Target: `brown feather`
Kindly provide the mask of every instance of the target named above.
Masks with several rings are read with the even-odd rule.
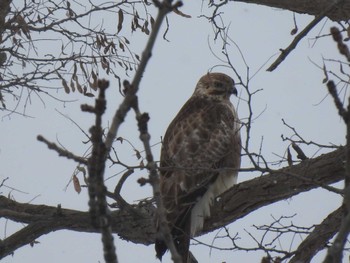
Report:
[[[192,96],[181,109],[169,126],[163,140],[161,155],[160,166],[167,169],[161,171],[160,185],[162,198],[167,215],[167,220],[171,229],[175,244],[184,258],[184,263],[187,262],[190,237],[202,229],[204,217],[210,215],[209,209],[212,204],[214,197],[224,191],[234,183],[238,171],[212,171],[213,169],[226,168],[239,169],[240,163],[240,152],[241,148],[238,119],[233,107],[229,100],[230,95],[235,91],[233,80],[226,75],[219,73],[212,73],[204,76],[200,79]],[[158,244],[161,256],[165,253],[166,247],[162,249]]]

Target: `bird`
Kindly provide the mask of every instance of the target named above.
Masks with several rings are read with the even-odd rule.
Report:
[[[211,206],[215,205],[215,198],[236,184],[241,161],[241,149],[240,122],[234,106],[230,101],[231,94],[238,95],[234,80],[229,76],[223,73],[206,73],[199,80],[192,95],[183,106],[169,125],[163,138],[161,148],[159,186],[160,184],[160,195],[164,208],[166,221],[169,227],[176,249],[181,256],[183,263],[191,262],[192,255],[189,251],[190,239],[202,231],[205,218],[209,217]],[[166,244],[159,234],[159,228],[155,244],[156,256],[160,261],[168,248]]]

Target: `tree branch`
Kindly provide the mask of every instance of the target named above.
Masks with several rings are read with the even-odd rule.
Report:
[[[326,217],[322,222],[314,228],[313,232],[309,234],[305,240],[299,245],[293,257],[289,262],[290,263],[310,262],[314,255],[319,251],[326,247],[328,242],[336,233],[339,229],[342,217],[344,213],[342,206]]]
[[[281,53],[279,57],[273,62],[267,70],[271,72],[277,68],[285,59],[289,54],[291,51],[295,49],[297,45],[300,41],[302,39],[309,33],[309,31],[317,25],[336,5],[339,1],[340,0],[337,0],[332,3],[323,10],[297,35],[291,43],[286,49],[281,49]]]
[[[46,144],[48,148],[57,152],[59,156],[62,156],[75,161],[78,163],[87,165],[87,159],[79,156],[75,155],[71,152],[61,148],[54,143],[49,141],[42,136],[43,135],[38,135],[37,138],[37,140]]]
[[[152,50],[154,46],[156,39],[163,21],[167,14],[172,11],[171,1],[167,0],[160,4],[158,15],[155,21],[149,38],[146,47],[142,53],[141,60],[129,89],[128,89],[125,97],[123,101],[116,112],[114,116],[109,130],[105,142],[106,147],[108,154],[110,150],[117,134],[119,128],[124,119],[131,108],[137,92],[139,88],[139,85],[147,64],[152,54]],[[181,5],[181,1],[175,3],[174,7],[177,7]]]
[[[300,164],[278,170],[272,174],[268,174],[239,184],[235,186],[221,196],[220,200],[212,209],[212,217],[205,220],[203,234],[212,231],[235,221],[262,207],[281,200],[289,198],[300,193],[319,187],[319,184],[331,184],[344,179],[345,171],[343,160],[345,160],[345,149],[342,147],[332,152],[322,155],[314,159],[305,160]],[[98,233],[97,229],[91,226],[89,213],[41,205],[23,204],[9,199],[0,195],[0,218],[6,218],[16,222],[28,224],[36,222],[45,222],[47,229],[39,229],[32,240],[50,232],[63,229],[82,232],[91,232]],[[143,202],[138,205],[132,206],[139,212],[135,213],[131,213],[127,210],[119,210],[111,212],[111,225],[113,233],[117,233],[121,238],[136,243],[148,245],[153,243],[155,239],[155,229],[154,220],[155,208],[151,203]],[[11,246],[12,242],[5,238],[2,243],[0,251],[0,258],[10,254],[19,247]],[[312,179],[316,183],[312,183],[312,180],[304,181],[299,178],[288,176],[288,173],[299,174]],[[25,242],[20,242],[21,246],[30,243],[28,238]]]
[[[232,1],[250,3],[267,6],[275,8],[279,8],[281,9],[303,14],[307,14],[316,16],[321,13],[329,6],[330,2],[329,0],[292,0],[294,1],[286,0],[229,0]],[[328,18],[334,21],[348,21],[350,17],[350,5],[349,1],[339,1],[336,5],[334,9],[326,14]]]
[[[206,219],[203,232],[212,231],[214,227],[218,228],[245,216],[250,213],[262,207],[278,201],[286,199],[303,192],[316,188],[321,184],[331,184],[344,179],[345,171],[343,162],[345,159],[345,149],[342,147],[337,150],[327,154],[322,155],[316,158],[303,161],[299,164],[278,170],[271,174],[265,175],[236,185],[227,192],[222,195],[219,201],[213,208],[211,214],[216,216]],[[298,174],[313,180],[304,181],[297,177],[288,174]]]
[[[109,82],[105,80],[99,80],[98,83],[99,93],[98,97],[95,101],[95,106],[93,107],[85,104],[81,106],[82,111],[90,112],[95,114],[95,124],[90,128],[92,147],[91,155],[88,160],[88,170],[89,178],[88,176],[89,208],[92,224],[100,230],[102,237],[103,250],[104,258],[106,263],[118,263],[117,255],[111,228],[110,225],[111,218],[106,198],[107,189],[104,183],[105,163],[107,156],[106,148],[103,142],[103,138],[102,117],[106,109],[106,101],[105,94],[106,90],[109,86]]]

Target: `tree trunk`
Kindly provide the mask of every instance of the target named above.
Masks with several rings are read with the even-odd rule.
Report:
[[[229,0],[231,1],[235,1],[255,4],[269,6],[269,7],[278,8],[291,11],[298,13],[311,15],[316,16],[320,14],[325,10],[331,5],[334,5],[334,8],[329,12],[325,16],[334,21],[346,21],[350,19],[350,1],[348,0],[337,1],[321,0]]]

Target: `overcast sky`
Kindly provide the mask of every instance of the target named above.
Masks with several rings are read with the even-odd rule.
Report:
[[[254,5],[231,3],[223,10],[226,23],[230,23],[229,35],[239,47],[249,67],[250,76],[254,76],[250,81],[251,90],[262,90],[254,96],[252,105],[255,116],[250,150],[258,152],[262,141],[262,152],[269,161],[275,161],[285,154],[288,143],[281,140],[281,133],[288,137],[293,133],[282,124],[282,118],[290,125],[296,128],[305,139],[324,144],[344,144],[345,139],[344,126],[323,83],[323,72],[310,61],[322,66],[322,58],[338,58],[335,42],[328,38],[313,39],[317,34],[327,34],[332,23],[323,21],[317,26],[310,33],[274,72],[266,72],[266,68],[276,58],[280,48],[285,48],[293,39],[289,32],[294,28],[292,13],[285,11]],[[61,104],[46,96],[44,106],[37,97],[32,97],[31,105],[27,107],[27,114],[35,118],[26,118],[16,115],[3,118],[1,122],[0,151],[0,179],[10,177],[6,184],[24,192],[12,191],[11,195],[18,201],[27,202],[37,195],[32,204],[44,204],[86,211],[88,197],[85,189],[78,195],[71,185],[64,191],[77,164],[72,161],[57,157],[56,153],[47,149],[44,145],[36,141],[36,135],[41,134],[50,140],[59,142],[74,153],[82,155],[89,148],[81,142],[87,140],[78,128],[58,111],[68,116],[86,130],[93,124],[93,115],[80,112],[80,103],[85,102],[93,103],[93,99],[80,98],[80,102]],[[201,1],[187,1],[181,11],[191,15],[190,19],[171,14],[169,18],[170,28],[167,36],[168,42],[159,38],[141,84],[139,96],[141,110],[149,113],[151,117],[149,125],[152,145],[159,142],[169,123],[192,93],[198,79],[215,65],[222,64],[212,52],[221,57],[221,43],[213,41],[212,27],[205,19],[197,17],[203,12],[210,14],[205,6],[201,8]],[[242,246],[254,246],[252,239],[245,233],[245,229],[256,234],[251,225],[268,224],[275,217],[297,214],[293,219],[294,224],[307,226],[320,223],[325,216],[339,206],[341,199],[325,190],[318,190],[297,196],[262,209],[228,226],[232,236],[238,231],[242,237]],[[32,248],[28,246],[18,249],[13,257],[9,256],[2,262],[44,262],[48,260],[53,263],[66,262],[103,262],[100,235],[60,231],[38,238],[39,243]],[[203,245],[190,247],[199,262],[259,262],[263,253],[211,250]],[[115,240],[119,262],[156,262],[153,245],[148,247],[123,241],[115,235]],[[129,179],[122,193],[127,200],[132,202],[151,195],[150,186],[140,187],[135,183],[138,178],[147,175],[145,170],[136,172]],[[118,135],[132,142],[137,148],[141,149],[134,114],[130,112]],[[118,92],[116,81],[109,76],[101,75],[111,81],[111,87],[108,91],[108,110],[103,123],[107,126],[122,98]],[[240,74],[246,78],[246,67],[235,46],[231,45],[229,49],[230,57]],[[118,145],[121,157],[129,164],[139,163],[128,144]],[[244,91],[238,86],[243,98],[232,98],[233,105],[238,105],[238,113],[243,120],[247,115]],[[107,168],[108,186],[113,187],[118,180],[117,174],[123,170],[119,167]],[[0,220],[1,239],[21,226]],[[142,50],[146,38],[134,33],[131,41],[137,50]],[[306,15],[295,15],[298,26],[301,30],[313,18]],[[309,157],[320,154],[315,147],[301,146]],[[235,77],[232,71],[224,67],[216,67],[213,71],[220,71]],[[217,231],[210,235],[199,238],[210,245]],[[213,243],[218,246],[230,247],[230,240],[222,240]],[[256,174],[241,173],[238,181],[244,181]],[[160,148],[158,144],[153,149],[154,156],[158,161]],[[115,17],[106,17],[106,24],[115,24]],[[290,241],[282,240],[282,249],[288,249]],[[54,95],[63,98],[67,98],[63,91]],[[249,167],[247,160],[243,160],[242,167]],[[8,195],[9,189],[2,188],[2,193]],[[169,254],[163,262],[170,262]]]

